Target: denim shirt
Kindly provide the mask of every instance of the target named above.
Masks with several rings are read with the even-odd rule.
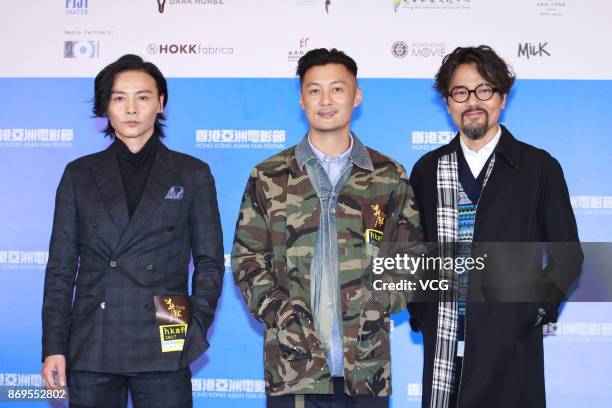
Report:
[[[312,146],[306,135],[298,147],[296,155],[298,164],[305,165],[311,182],[319,198],[321,213],[315,249],[310,271],[311,283],[311,302],[315,328],[322,341],[327,353],[327,361],[333,377],[343,377],[342,311],[340,305],[339,295],[340,291],[338,274],[339,266],[336,221],[335,213],[338,197],[349,178],[353,164],[362,165],[359,167],[369,167],[362,158],[364,154],[369,158],[367,151],[357,138],[351,135],[351,148],[344,154],[330,160]]]

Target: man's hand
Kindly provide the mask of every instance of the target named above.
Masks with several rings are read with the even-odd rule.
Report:
[[[66,386],[66,360],[64,355],[50,355],[45,358],[41,372],[43,379],[48,389],[58,389]]]

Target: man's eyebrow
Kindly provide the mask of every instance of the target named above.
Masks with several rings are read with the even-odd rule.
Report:
[[[338,83],[342,84],[346,84],[346,82],[342,80],[335,80],[330,83],[331,84],[338,84]],[[305,86],[319,85],[320,86],[321,84],[317,82],[308,82],[310,83],[306,83]]]
[[[137,94],[145,93],[150,94],[154,93],[150,90],[146,89],[145,90],[141,90],[134,92]],[[116,90],[112,90],[111,93],[114,94],[125,94],[128,92]]]

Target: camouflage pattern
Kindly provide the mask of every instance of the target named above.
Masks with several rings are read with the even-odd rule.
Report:
[[[319,200],[310,181],[305,167],[301,169],[296,160],[294,146],[262,162],[252,170],[242,201],[232,252],[232,266],[235,280],[252,315],[265,324],[264,360],[266,391],[269,396],[292,394],[333,394],[330,370],[326,361],[326,354],[314,329],[310,300],[310,265],[315,248],[320,215]],[[420,240],[421,234],[418,215],[405,169],[399,164],[374,150],[366,148],[374,169],[370,170],[353,165],[350,177],[340,195],[336,209],[344,363],[345,392],[349,395],[387,396],[391,394],[390,331],[390,313],[401,310],[406,306],[407,298],[401,294],[371,291],[371,273],[366,266],[381,246],[365,242],[366,229],[375,227],[383,233],[383,241],[410,242]]]

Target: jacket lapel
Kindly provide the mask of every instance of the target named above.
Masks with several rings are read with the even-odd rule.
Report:
[[[103,153],[99,161],[93,168],[94,178],[103,202],[119,234],[122,234],[128,223],[129,219],[127,203],[118,164],[109,147]]]
[[[132,240],[136,233],[146,225],[148,220],[163,201],[168,191],[172,185],[176,177],[176,169],[174,165],[170,151],[160,142],[157,154],[153,164],[141,199],[120,240],[117,250],[121,250],[124,246]]]
[[[519,144],[505,127],[500,125],[502,129],[501,137],[494,151],[494,159],[495,163],[487,181],[483,188],[477,209],[473,240],[478,241],[481,239],[480,232],[482,222],[488,218],[487,214],[491,208],[494,208],[494,203],[498,201],[500,197],[506,197],[504,193],[512,184],[513,177],[512,170],[520,168],[520,148]]]

